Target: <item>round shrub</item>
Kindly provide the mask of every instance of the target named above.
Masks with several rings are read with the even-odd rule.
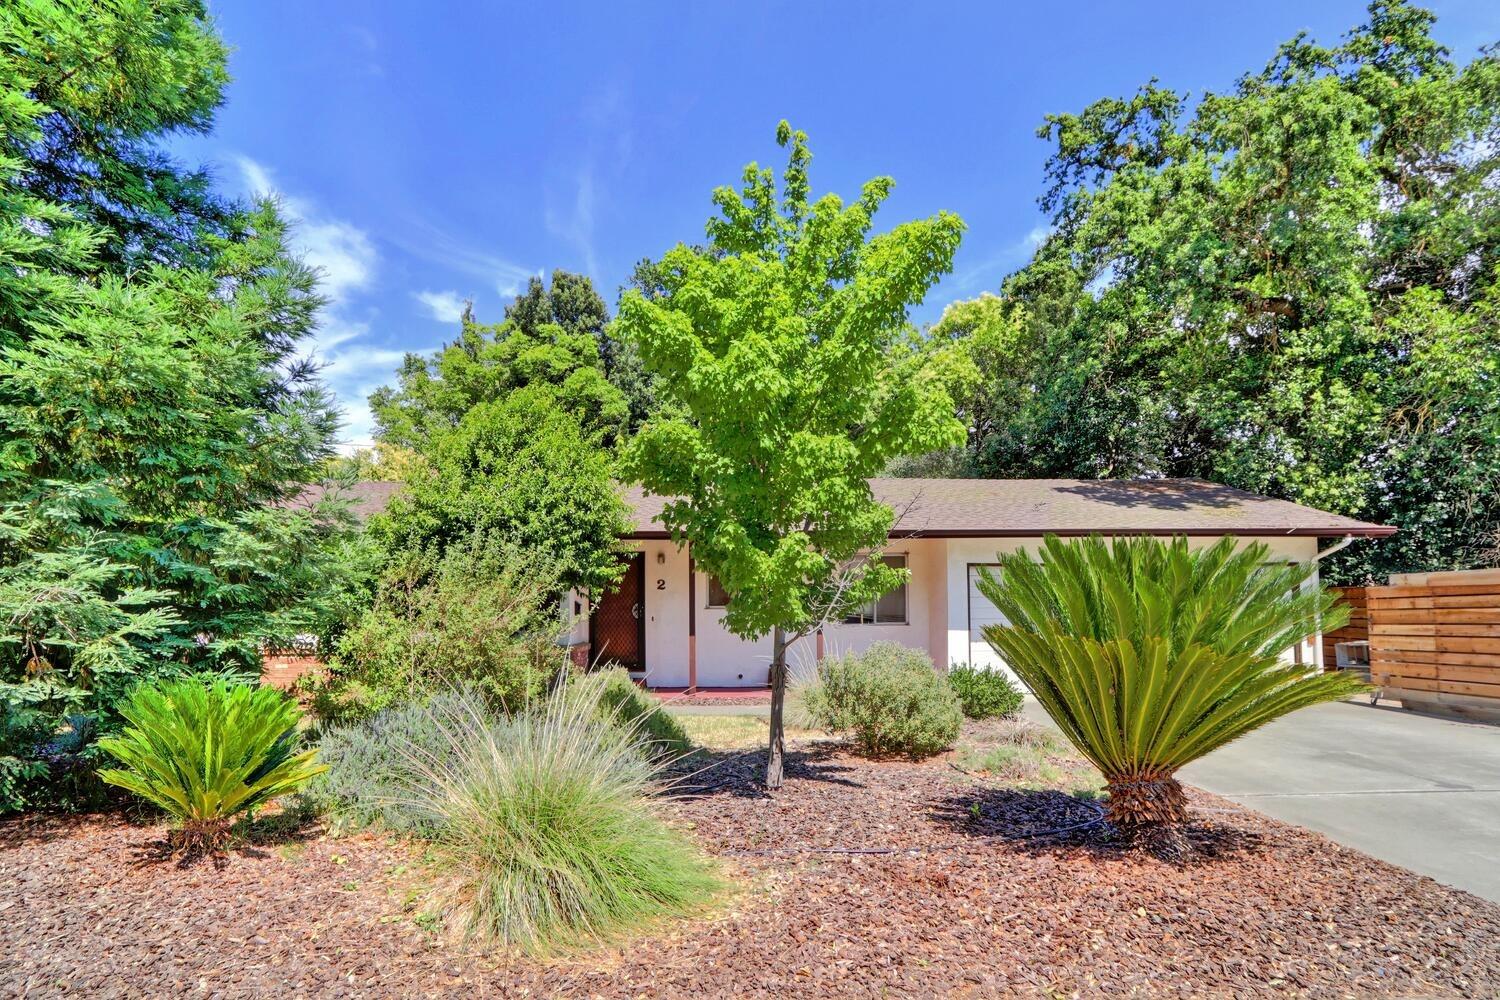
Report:
[[[692,745],[688,734],[676,717],[664,709],[654,697],[634,682],[625,669],[616,667],[587,674],[571,675],[567,688],[570,697],[581,698],[596,706],[601,720],[619,729],[630,738],[644,744],[653,756],[679,757],[691,751]]]
[[[947,674],[950,685],[959,698],[964,716],[975,720],[991,718],[1014,718],[1020,711],[1024,701],[1023,689],[1003,670],[989,670],[972,665],[954,663]]]
[[[825,660],[818,668],[818,677],[800,693],[807,713],[825,730],[848,734],[860,752],[872,756],[903,755],[914,757],[928,756],[951,748],[958,735],[962,719],[960,701],[944,677],[937,673],[926,653],[893,643],[875,643],[864,652]]]

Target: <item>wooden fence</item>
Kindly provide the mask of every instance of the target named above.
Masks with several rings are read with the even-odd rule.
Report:
[[[1350,609],[1349,623],[1340,629],[1324,633],[1322,637],[1323,649],[1322,662],[1325,670],[1336,670],[1336,643],[1369,640],[1369,614],[1365,587],[1331,587],[1332,591],[1340,595],[1341,603],[1348,605]]]
[[[1373,682],[1384,687],[1386,697],[1399,698],[1406,707],[1443,710],[1466,715],[1500,718],[1500,571],[1481,570],[1464,572],[1396,575],[1388,586],[1367,588]]]

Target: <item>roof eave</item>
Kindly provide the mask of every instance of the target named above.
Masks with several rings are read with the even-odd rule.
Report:
[[[1112,536],[1213,537],[1228,535],[1247,537],[1356,537],[1381,538],[1393,536],[1399,529],[1378,525],[1361,525],[1345,527],[1318,526],[1293,528],[1261,527],[1230,530],[1203,528],[1155,529],[1128,528],[1044,529],[944,530],[892,529],[889,538],[992,538],[1041,537],[1048,534],[1064,537]],[[663,540],[672,538],[668,531],[656,529],[635,530],[622,537],[632,540]]]

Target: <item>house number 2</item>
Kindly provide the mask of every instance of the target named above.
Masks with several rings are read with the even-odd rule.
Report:
[[[656,589],[660,591],[665,589],[665,579],[658,579],[656,582]]]

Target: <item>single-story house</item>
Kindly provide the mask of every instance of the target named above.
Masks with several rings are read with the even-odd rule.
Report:
[[[1392,535],[1394,529],[1198,480],[982,480],[872,478],[873,494],[899,514],[882,555],[910,572],[909,583],[792,648],[792,665],[810,664],[822,653],[860,651],[876,641],[889,640],[925,650],[939,667],[959,662],[1004,668],[982,637],[982,627],[1001,618],[976,585],[983,567],[993,567],[997,553],[1037,549],[1046,533],[1062,536],[1183,535],[1205,546],[1225,536],[1267,543],[1272,558],[1305,563],[1320,556],[1320,539],[1347,541]],[[723,628],[725,595],[714,579],[694,566],[689,549],[674,542],[658,519],[665,501],[632,488],[624,494],[633,514],[628,571],[614,591],[597,595],[571,594],[564,601],[576,660],[619,663],[652,688],[759,688],[768,682],[771,637],[746,641]],[[1314,638],[1289,654],[1297,661],[1321,667],[1321,644]]]

